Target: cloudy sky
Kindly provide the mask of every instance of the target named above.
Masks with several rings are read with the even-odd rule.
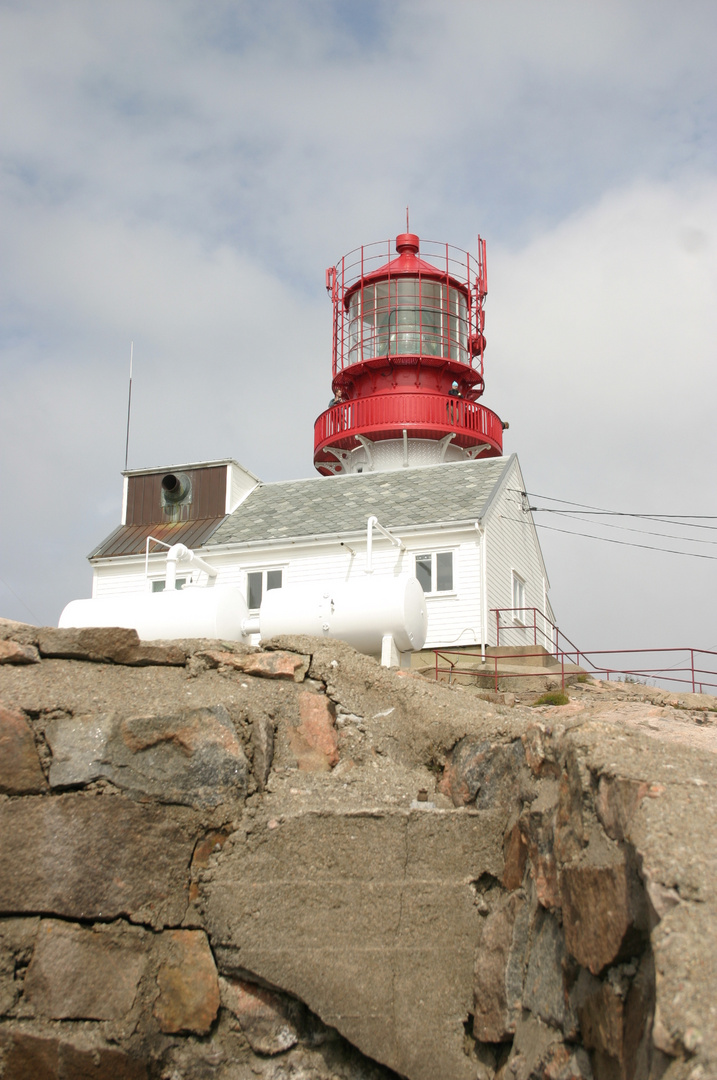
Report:
[[[266,481],[312,475],[312,423],[330,397],[330,308],[324,289],[324,268],[356,245],[396,235],[410,204],[412,230],[474,250],[479,231],[489,246],[485,403],[510,422],[504,448],[518,452],[535,506],[680,516],[673,525],[638,518],[537,515],[558,619],[565,632],[585,648],[684,644],[716,649],[717,517],[692,530],[677,523],[689,515],[715,515],[717,184],[716,6],[712,0],[584,0],[122,0],[0,0],[0,461],[0,615],[53,624],[67,600],[90,593],[87,552],[119,522],[130,340],[134,341],[133,413],[129,465],[139,468],[232,455]],[[599,535],[621,543],[565,535],[554,529]]]

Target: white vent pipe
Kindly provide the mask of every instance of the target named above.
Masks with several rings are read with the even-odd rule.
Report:
[[[218,573],[217,569],[198,556],[193,551],[179,542],[168,549],[167,557],[165,586],[166,590],[174,590],[176,585],[177,567],[178,562],[187,562],[206,573],[208,577],[208,585],[213,587]]]
[[[373,573],[372,557],[373,537],[373,530],[375,529],[379,532],[401,551],[406,550],[400,538],[396,537],[380,524],[376,516],[373,515],[368,518],[367,527],[367,538],[366,561],[365,572],[369,574]]]

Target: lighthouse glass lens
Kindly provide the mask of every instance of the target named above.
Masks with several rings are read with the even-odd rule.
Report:
[[[435,282],[429,281],[421,281],[420,309],[421,319],[421,328],[422,354],[430,356],[443,356],[443,347],[441,327],[442,321],[442,312],[444,304],[445,287]]]
[[[376,357],[398,355],[420,355],[449,358],[465,363],[471,361],[468,349],[469,331],[468,307],[465,295],[460,290],[420,276],[395,278],[364,286],[350,298],[348,314],[348,346],[345,363],[352,364]]]

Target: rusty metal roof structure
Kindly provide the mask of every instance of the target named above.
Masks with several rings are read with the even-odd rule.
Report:
[[[206,542],[225,519],[225,515],[217,517],[161,523],[122,525],[117,528],[97,547],[91,552],[88,558],[94,559],[145,554],[147,537],[150,536],[167,544],[183,543],[188,547],[200,547]]]

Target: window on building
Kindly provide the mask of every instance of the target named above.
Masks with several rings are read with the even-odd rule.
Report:
[[[250,610],[256,610],[260,607],[264,593],[276,589],[282,588],[283,581],[281,569],[252,571],[247,574],[247,605]]]
[[[165,587],[166,583],[164,579],[152,580],[152,592],[155,593],[165,591]],[[180,590],[184,587],[187,579],[185,578],[175,578],[175,589]]]
[[[453,592],[453,552],[434,552],[433,553],[417,554],[415,558],[415,572],[416,576],[425,593],[446,592]]]
[[[526,624],[526,582],[513,570],[512,577],[512,597],[513,617],[514,621],[524,625]]]

